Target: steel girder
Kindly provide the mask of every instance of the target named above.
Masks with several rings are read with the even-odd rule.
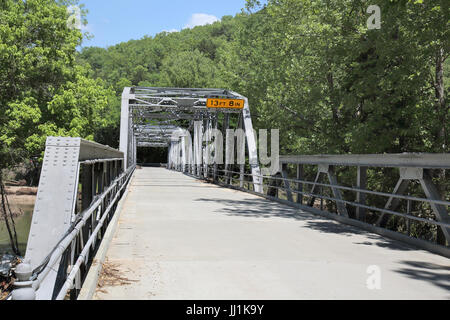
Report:
[[[112,148],[79,138],[59,137],[47,137],[46,146],[39,183],[37,199],[35,203],[25,258],[33,269],[38,268],[53,250],[62,250],[59,242],[79,215],[76,211],[78,197],[79,184],[82,184],[82,209],[89,206],[94,198],[96,186],[100,190],[107,185],[122,172],[123,153]],[[62,264],[67,262],[58,255],[57,259],[49,260],[46,275],[38,279],[40,284],[37,289],[37,299],[47,300],[52,298],[60,275],[64,275],[66,271]],[[80,171],[91,174],[87,182],[81,177]],[[94,170],[94,164],[102,164],[102,171]],[[82,166],[92,166],[92,171],[80,170]],[[76,285],[79,286],[81,282],[77,281]]]

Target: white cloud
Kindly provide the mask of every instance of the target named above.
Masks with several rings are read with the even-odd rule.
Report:
[[[219,20],[216,16],[202,13],[194,13],[190,18],[187,24],[184,28],[192,28],[196,26],[200,26],[208,24],[211,24]]]
[[[179,32],[179,30],[175,29],[172,29],[168,30],[163,30],[162,32],[172,33],[177,32]]]

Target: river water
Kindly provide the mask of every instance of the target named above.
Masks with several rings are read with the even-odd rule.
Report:
[[[19,245],[19,249],[22,256],[24,256],[28,239],[29,231],[31,226],[31,222],[34,204],[23,204],[18,206],[22,210],[24,214],[14,219]],[[0,220],[0,255],[6,253],[12,253],[10,243],[9,237],[5,222],[2,220]]]

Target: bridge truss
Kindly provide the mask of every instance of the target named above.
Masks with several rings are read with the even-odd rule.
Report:
[[[222,151],[215,149],[215,145],[207,144],[212,141],[211,129],[222,130],[225,136],[225,167],[227,171],[234,162],[234,156],[236,149],[243,150],[246,142],[248,153],[248,164],[252,174],[255,190],[262,192],[260,173],[258,161],[256,138],[254,133],[248,99],[238,93],[222,89],[151,88],[144,87],[125,88],[122,97],[120,139],[120,150],[125,154],[125,167],[136,164],[137,147],[168,147],[168,168],[175,168],[199,176],[207,174],[209,166],[217,172],[219,164],[210,154]],[[243,101],[241,108],[220,107],[220,105],[214,107],[208,106],[208,101],[212,99],[230,101]],[[245,131],[245,141],[239,139],[236,145],[233,137],[228,129],[233,125]],[[246,164],[240,163],[240,171],[243,177]]]

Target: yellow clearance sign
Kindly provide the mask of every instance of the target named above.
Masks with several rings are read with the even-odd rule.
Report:
[[[210,108],[220,108],[239,109],[243,109],[244,107],[244,100],[238,99],[207,99],[207,107]]]

